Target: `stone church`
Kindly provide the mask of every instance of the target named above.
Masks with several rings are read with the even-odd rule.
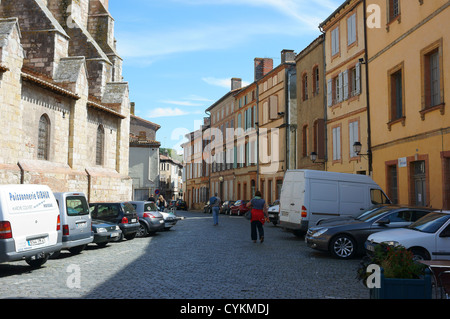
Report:
[[[0,184],[46,184],[54,191],[84,191],[92,202],[130,200],[132,195],[132,181],[128,175],[130,115],[129,86],[122,78],[122,60],[116,51],[114,32],[114,20],[108,10],[108,0],[1,0],[0,7]]]

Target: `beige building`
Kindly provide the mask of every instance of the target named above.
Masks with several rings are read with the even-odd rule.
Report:
[[[368,110],[366,80],[366,55],[365,32],[365,15],[364,0],[347,0],[319,26],[325,34],[325,50],[327,101],[326,123],[327,127],[327,157],[326,170],[346,173],[371,174],[370,156],[360,155],[367,154],[370,149],[370,139],[368,127]],[[354,145],[358,141],[362,146],[362,150],[359,154],[354,151]]]
[[[255,80],[258,87],[257,95],[258,117],[258,126],[259,144],[257,172],[259,183],[257,186],[268,203],[272,203],[279,198],[285,171],[290,168],[295,168],[297,159],[297,147],[296,139],[298,126],[297,121],[296,81],[295,70],[295,53],[291,50],[282,50],[281,55],[281,63],[277,66],[269,70],[260,76],[257,76]],[[254,69],[257,70],[257,64]]]
[[[297,115],[297,119],[298,126],[297,133],[297,169],[306,169],[325,170],[326,157],[325,122],[325,107],[326,107],[324,82],[324,34],[317,38],[307,47],[296,56],[297,92],[297,102],[298,106]],[[315,157],[311,157],[312,153]]]
[[[122,61],[115,50],[114,21],[108,11],[108,1],[90,0],[77,1],[5,0],[0,2],[0,93],[1,109],[0,124],[2,128],[0,139],[0,182],[5,184],[12,183],[33,183],[48,184],[53,191],[85,191],[90,201],[107,200],[131,200],[131,180],[128,176],[129,127],[130,108],[128,84],[122,81]],[[71,15],[69,8],[79,7],[77,16]]]
[[[235,200],[234,196],[236,181],[236,176],[234,168],[235,136],[234,132],[236,121],[236,117],[235,110],[237,105],[235,96],[239,93],[242,88],[242,80],[239,78],[233,78],[231,81],[231,90],[207,109],[206,112],[210,114],[212,140],[207,139],[205,147],[209,145],[211,147],[204,148],[204,152],[211,154],[210,161],[211,165],[207,165],[210,170],[210,197],[216,193],[223,201],[230,200]]]
[[[450,209],[450,113],[448,109],[448,97],[450,90],[450,33],[450,2],[446,0],[420,1],[398,0],[373,0],[372,3],[380,8],[380,15],[372,17],[373,26],[368,31],[370,90],[371,120],[374,167],[374,179],[387,193],[394,202],[413,205],[428,206],[439,209]]]

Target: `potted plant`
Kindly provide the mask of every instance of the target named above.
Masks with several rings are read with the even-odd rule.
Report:
[[[378,284],[369,286],[371,299],[431,299],[432,294],[431,281],[431,275],[429,269],[424,265],[415,260],[412,253],[402,246],[392,246],[385,244],[377,245],[373,256],[363,259],[358,270],[358,279],[362,280],[367,287],[368,280],[374,279]],[[379,269],[379,273],[372,273],[368,272],[369,265],[374,265],[373,269]],[[373,276],[379,276],[377,279]]]

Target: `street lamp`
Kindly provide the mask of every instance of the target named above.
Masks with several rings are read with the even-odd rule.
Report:
[[[371,153],[370,149],[369,151],[368,149],[367,154],[361,154],[362,146],[362,144],[358,141],[354,143],[353,146],[354,153],[358,155],[359,156],[366,156],[370,157]]]
[[[318,156],[316,152],[312,152],[310,155],[310,158],[313,163],[316,163],[317,162],[317,158]],[[324,162],[318,162],[321,163],[326,163]]]

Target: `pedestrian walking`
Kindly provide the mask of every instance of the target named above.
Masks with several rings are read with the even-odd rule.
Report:
[[[251,201],[247,203],[247,207],[251,208],[251,238],[255,244],[256,243],[258,232],[261,244],[264,240],[264,230],[263,226],[265,222],[268,217],[268,212],[267,214],[268,209],[267,205],[264,199],[262,199],[260,191],[256,191],[255,196]]]
[[[216,194],[215,192],[215,196],[211,197],[210,200],[210,205],[212,209],[213,221],[214,226],[217,226],[219,221],[218,219],[219,217],[219,211],[221,200],[218,196],[217,192]]]
[[[163,196],[161,194],[158,199],[157,203],[156,203],[159,208],[161,212],[164,211],[165,207],[167,207],[167,204]]]

